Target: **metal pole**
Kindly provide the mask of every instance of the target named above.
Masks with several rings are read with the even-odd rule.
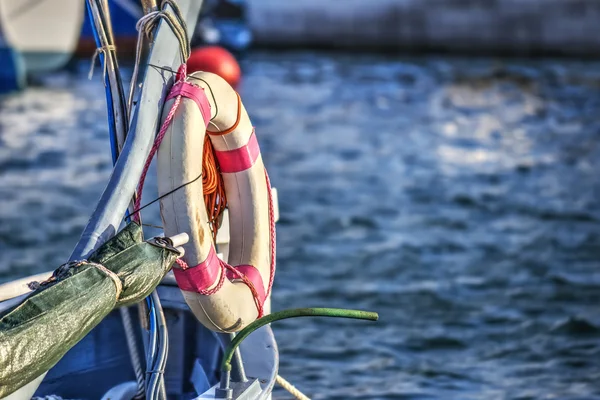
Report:
[[[158,9],[158,6],[156,0],[141,0],[142,5],[144,13],[145,14],[147,14]]]
[[[243,362],[239,348],[237,348],[233,355],[231,363],[232,367],[231,374],[231,379],[235,382],[246,382],[248,381],[243,364]],[[224,350],[230,346],[236,335],[236,333],[217,333],[218,337]]]

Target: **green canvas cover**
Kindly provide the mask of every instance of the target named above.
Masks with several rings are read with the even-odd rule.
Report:
[[[126,306],[140,301],[151,293],[170,269],[178,254],[175,250],[144,242],[141,227],[135,223],[131,223],[102,246],[87,260],[66,264],[55,271],[52,278],[40,284],[38,289],[18,305],[0,314],[0,398],[5,397],[51,368],[78,342],[109,314],[115,307]],[[117,275],[121,283],[120,293],[113,276],[103,270],[102,266]]]

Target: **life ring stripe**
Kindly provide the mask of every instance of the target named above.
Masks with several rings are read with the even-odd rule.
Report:
[[[261,305],[265,303],[266,297],[263,280],[260,273],[257,268],[251,265],[241,265],[233,267],[235,270],[247,277],[254,287],[258,295],[258,299]],[[240,278],[236,274],[229,270],[227,272],[227,278],[232,281]]]
[[[180,95],[183,97],[193,100],[198,106],[202,115],[206,127],[208,127],[211,116],[211,107],[207,97],[203,88],[197,86],[185,81],[175,83],[169,93],[166,100],[172,99]]]
[[[196,266],[185,269],[173,268],[173,272],[175,276],[177,283],[181,290],[197,293],[204,291],[214,285],[218,278],[221,270],[221,261],[218,257],[212,245],[207,259]],[[240,274],[246,277],[252,284],[258,296],[258,300],[262,306],[266,298],[263,280],[258,269],[251,265],[241,265],[236,267],[227,266],[226,276],[230,281],[241,280]]]
[[[213,247],[212,247],[206,260],[196,266],[187,268],[188,269],[173,268],[173,272],[175,276],[178,286],[183,290],[198,293],[207,289],[213,285],[218,279],[221,268],[220,261]]]
[[[237,149],[224,151],[215,151],[219,166],[222,173],[235,173],[245,171],[254,165],[260,154],[260,149],[254,131],[253,131],[247,144]]]

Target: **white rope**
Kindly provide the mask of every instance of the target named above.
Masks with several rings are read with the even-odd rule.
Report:
[[[136,46],[136,57],[130,85],[130,88],[127,101],[127,107],[131,116],[133,102],[139,71],[139,65],[141,61],[141,57],[142,49],[145,37],[150,38],[159,21],[163,19],[170,27],[180,44],[180,52],[182,63],[186,62],[190,55],[191,50],[184,19],[182,17],[176,2],[172,0],[162,0],[160,10],[151,11],[140,18],[136,24],[136,28],[138,35]],[[172,12],[167,11],[167,5],[171,6]]]
[[[108,51],[116,51],[116,47],[113,45],[108,45],[103,47],[97,48],[96,49],[92,57],[92,59],[89,73],[88,74],[88,79],[91,80],[93,76],[96,60],[98,56],[102,53],[104,54]],[[103,81],[106,81],[107,62],[104,63],[103,74]]]
[[[291,394],[295,399],[300,400],[310,400],[310,398],[305,395],[296,388],[296,387],[279,375],[277,375],[276,378],[276,382]]]
[[[157,10],[148,13],[143,16],[137,21],[136,26],[136,30],[141,33],[142,31],[149,36],[151,32],[154,27],[155,20],[156,20],[160,14],[164,12],[161,10]],[[149,21],[152,21],[149,26]]]
[[[118,300],[123,288],[121,279],[112,271],[100,264],[85,260],[73,260],[75,261],[70,261],[62,265],[54,271],[53,275],[46,280],[41,282],[35,281],[28,283],[28,287],[32,290],[35,291],[48,284],[61,280],[65,271],[71,268],[76,268],[82,266],[81,265],[94,267],[103,273],[111,279],[115,285],[116,291],[116,302]]]
[[[92,266],[104,273],[107,276],[112,279],[113,283],[115,284],[116,292],[116,300],[118,301],[120,295],[122,291],[122,282],[120,278],[112,271],[108,269],[104,266],[100,264],[87,261],[82,261],[87,265]]]

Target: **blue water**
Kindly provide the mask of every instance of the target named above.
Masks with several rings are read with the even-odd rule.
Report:
[[[291,53],[253,53],[244,61],[245,77],[240,91],[254,124],[273,183],[279,190],[281,218],[278,228],[278,271],[273,295],[274,309],[308,306],[334,306],[375,310],[381,315],[379,323],[319,319],[288,320],[274,325],[281,354],[281,374],[314,399],[600,399],[600,62],[427,58],[408,59],[374,56]],[[40,79],[32,88],[0,101],[0,280],[54,268],[66,259],[81,232],[111,171],[102,83],[86,80],[87,62],[72,71],[56,73]],[[158,221],[154,209],[144,219]],[[276,399],[291,398],[278,389]],[[145,199],[152,199],[152,181]]]

